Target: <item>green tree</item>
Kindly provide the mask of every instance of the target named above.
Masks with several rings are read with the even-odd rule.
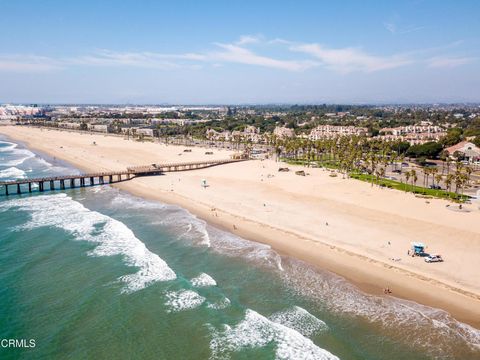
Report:
[[[462,140],[463,130],[459,128],[453,128],[448,130],[447,135],[443,137],[440,141],[442,145],[446,147],[454,145],[458,143]]]
[[[472,142],[478,147],[480,147],[480,135],[478,136],[476,136],[473,140]]]
[[[441,152],[443,148],[441,144],[436,142],[427,142],[427,143],[415,145],[411,146],[407,151],[406,156],[417,158],[421,157],[430,158],[430,159],[438,157]]]

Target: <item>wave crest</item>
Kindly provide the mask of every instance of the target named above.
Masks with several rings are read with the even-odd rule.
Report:
[[[65,194],[45,195],[7,201],[0,206],[10,208],[15,207],[30,213],[31,219],[17,230],[27,230],[46,226],[50,226],[62,229],[72,234],[75,239],[97,243],[97,247],[88,254],[94,256],[103,256],[122,255],[127,265],[139,268],[138,272],[118,278],[127,285],[121,291],[125,293],[137,291],[146,287],[155,282],[172,280],[176,278],[176,274],[158,255],[151,252],[146,248],[145,244],[140,241],[126,225],[121,222],[100,213],[88,209]]]

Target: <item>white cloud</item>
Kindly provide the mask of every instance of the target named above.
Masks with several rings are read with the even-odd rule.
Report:
[[[200,69],[205,63],[214,68],[233,63],[297,72],[304,71],[314,67],[322,66],[333,71],[345,74],[355,72],[362,72],[367,73],[396,68],[414,63],[432,67],[453,67],[463,65],[476,59],[471,58],[440,55],[452,46],[458,46],[454,43],[446,47],[425,49],[386,56],[373,55],[360,48],[349,47],[339,48],[330,48],[317,43],[297,43],[283,39],[265,40],[261,36],[243,35],[236,42],[228,43],[214,43],[215,48],[197,53],[182,53],[176,54],[149,52],[122,52],[103,49],[87,54],[74,57],[49,58],[40,56],[0,55],[0,71],[31,72],[42,72],[79,66],[104,67],[133,67],[160,70],[183,69]],[[277,54],[285,54],[281,57],[268,55],[274,49]],[[250,45],[255,44],[255,51]],[[392,24],[392,30],[397,29]]]
[[[128,66],[161,69],[168,69],[184,67],[198,68],[198,63],[211,63],[215,68],[224,63],[235,63],[260,66],[291,71],[301,71],[316,65],[315,61],[301,60],[282,60],[276,59],[266,56],[259,55],[244,46],[237,45],[240,43],[249,44],[259,41],[258,39],[250,36],[243,36],[239,41],[229,44],[216,43],[215,45],[219,50],[202,53],[168,54],[145,52],[116,52],[105,50],[101,50],[94,54],[73,58],[66,60],[69,64],[77,65],[100,66]]]
[[[393,22],[384,22],[384,26],[390,33],[395,34],[405,34],[415,32],[421,30],[425,28],[425,26],[417,26],[411,25],[400,27],[397,24]]]
[[[333,49],[317,44],[303,44],[291,46],[291,50],[306,53],[320,60],[326,67],[341,73],[348,73],[356,71],[365,72],[372,72],[381,70],[392,69],[412,63],[413,60],[404,55],[396,55],[384,57],[371,55],[366,53],[362,50],[355,48],[345,48]]]
[[[433,57],[427,60],[427,64],[429,67],[436,68],[451,68],[467,64],[475,60],[474,58],[468,57]]]
[[[393,23],[391,23],[385,22],[384,25],[387,30],[392,33],[396,33],[397,29],[395,24]]]
[[[248,35],[244,35],[240,37],[240,38],[235,44],[240,46],[254,43],[258,43],[261,41],[261,37],[259,36]]]
[[[0,71],[23,72],[46,72],[62,68],[61,63],[51,58],[41,56],[29,55],[0,55]]]
[[[217,43],[216,45],[224,51],[213,52],[208,54],[207,59],[210,59],[219,62],[219,61],[261,66],[291,71],[303,71],[316,65],[317,62],[305,60],[280,60],[265,56],[259,55],[248,49],[232,44],[225,44]]]
[[[294,42],[280,38],[276,38],[272,40],[269,40],[268,42],[269,44],[290,45],[294,44]]]
[[[204,60],[204,55],[190,53],[184,54],[164,54],[148,52],[117,52],[106,50],[101,50],[94,54],[68,59],[65,61],[72,64],[81,65],[104,66],[128,66],[161,69],[168,69],[181,67],[183,65],[180,61],[200,61]]]

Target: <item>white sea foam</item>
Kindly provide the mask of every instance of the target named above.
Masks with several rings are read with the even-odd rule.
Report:
[[[18,179],[22,179],[26,177],[26,173],[22,170],[15,167],[10,167],[8,168],[0,171],[0,178],[5,179],[9,179],[13,180]]]
[[[181,233],[180,238],[184,238],[196,240],[197,244],[209,247],[211,246],[210,238],[209,234],[207,230],[207,223],[204,221],[185,211],[187,213],[182,215],[181,219],[185,232]]]
[[[170,309],[170,311],[175,312],[187,310],[196,308],[202,304],[206,299],[194,291],[190,290],[180,290],[178,291],[173,291],[166,294],[167,299],[166,304]]]
[[[210,345],[213,359],[220,359],[227,358],[233,353],[246,348],[258,348],[266,346],[273,342],[276,344],[276,359],[292,359],[296,360],[311,359],[319,360],[322,359],[339,359],[336,356],[314,344],[311,340],[305,337],[297,331],[278,323],[272,321],[252,310],[247,309],[244,319],[233,327],[225,325],[221,331],[213,329]]]
[[[215,280],[209,275],[205,273],[201,273],[200,275],[190,280],[192,286],[197,287],[201,287],[216,286],[217,284]]]
[[[275,269],[283,271],[281,256],[268,245],[250,241],[247,240],[228,232],[217,229],[211,226],[208,226],[208,232],[210,236],[212,249],[222,254],[230,256],[241,257],[250,262],[269,267]]]
[[[120,277],[120,281],[124,281],[126,285],[121,292],[133,292],[144,288],[154,282],[172,280],[176,278],[174,271],[157,255],[149,251],[146,247],[125,224],[100,213],[88,209],[65,194],[45,195],[11,200],[0,204],[0,207],[17,208],[30,212],[31,220],[20,228],[25,230],[46,226],[53,226],[64,230],[74,235],[76,239],[98,243],[98,246],[88,255],[102,256],[122,255],[127,265],[138,267],[138,272]]]
[[[197,245],[210,247],[210,242],[209,235],[206,229],[206,222],[196,217],[183,208],[177,206],[164,204],[152,201],[144,200],[126,194],[120,193],[112,201],[112,205],[117,206],[127,206],[131,209],[161,211],[161,216],[158,217],[156,221],[151,224],[156,225],[161,225],[170,230],[180,239],[187,240]]]
[[[311,314],[306,310],[298,306],[294,306],[284,311],[275,313],[268,318],[275,323],[278,323],[293,329],[297,331],[303,335],[309,337],[317,333],[328,329],[326,323]]]
[[[116,207],[133,209],[137,209],[142,210],[140,209],[155,210],[161,210],[169,206],[169,205],[154,201],[145,200],[125,193],[118,192],[111,200],[112,204]]]
[[[0,147],[0,152],[6,152],[10,151],[14,149],[18,146],[18,144],[4,141],[0,141],[0,144],[7,144],[7,146],[4,146]]]
[[[415,347],[419,348],[435,357],[451,358],[447,354],[453,354],[461,347],[480,350],[480,330],[458,321],[445,311],[421,305],[414,302],[387,296],[376,296],[364,293],[352,284],[340,277],[326,271],[316,270],[300,261],[289,258],[284,260],[285,271],[283,277],[287,284],[301,295],[313,299],[328,310],[382,326],[382,331],[387,336]]]
[[[208,308],[217,310],[221,310],[227,308],[229,305],[230,307],[231,302],[228,298],[224,297],[224,298],[216,302],[209,302],[207,305]]]
[[[371,296],[360,291],[353,285],[341,278],[330,273],[315,270],[311,267],[293,259],[282,258],[268,246],[249,241],[232,234],[201,223],[196,223],[208,236],[212,250],[229,256],[242,257],[248,261],[275,269],[285,268],[284,272],[279,274],[291,288],[295,289],[302,295],[315,299],[319,305],[331,311],[373,323],[382,327],[382,331],[398,341],[405,342],[435,356],[455,353],[455,346],[466,346],[470,348],[480,349],[480,331],[457,321],[444,311],[427,307],[411,302],[390,297]],[[195,244],[201,244],[203,236],[190,226],[192,215],[180,208],[148,201],[143,202],[127,195],[121,201],[130,201],[129,207],[156,209],[163,212],[159,224],[172,228],[175,233],[180,229],[184,234],[181,238],[190,240]],[[274,314],[274,320],[297,330],[301,330],[288,315],[280,319],[280,314]],[[213,308],[219,304],[213,302],[206,305]]]
[[[269,245],[252,242],[225,231],[221,230],[209,225],[186,210],[177,206],[168,205],[146,200],[141,200],[126,194],[118,194],[112,202],[113,205],[125,207],[126,206],[131,209],[143,209],[150,210],[149,214],[152,215],[152,210],[156,210],[160,212],[158,217],[152,224],[162,226],[169,230],[180,239],[188,241],[195,245],[211,247],[215,251],[230,256],[241,257],[246,259],[251,262],[282,270],[281,258]]]
[[[41,165],[45,167],[44,171],[50,171],[50,168],[54,167],[52,166],[54,165],[44,159],[39,157],[37,160],[37,162]]]
[[[57,172],[62,172],[67,171],[71,174],[75,174],[80,172],[79,171],[75,169],[68,168],[64,166],[59,165],[55,165],[42,158],[38,157],[34,158],[38,164],[43,168],[42,172],[50,172],[48,173]]]
[[[35,154],[30,151],[26,149],[20,149],[15,148],[11,149],[11,154],[8,156],[12,155],[16,157],[15,158],[1,163],[2,166],[16,166],[20,165],[29,159],[35,157]]]

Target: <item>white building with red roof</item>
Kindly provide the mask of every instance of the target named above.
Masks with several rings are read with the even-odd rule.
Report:
[[[449,156],[453,157],[456,152],[460,153],[469,161],[479,161],[480,159],[480,148],[471,142],[466,141],[465,140],[444,150],[448,152]]]

